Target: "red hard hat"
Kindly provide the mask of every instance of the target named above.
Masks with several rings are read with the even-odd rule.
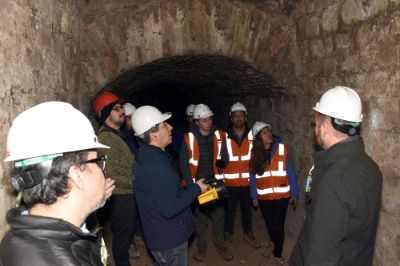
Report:
[[[101,110],[108,105],[115,102],[123,102],[123,99],[120,98],[116,95],[115,94],[108,91],[104,91],[97,96],[93,103],[93,108],[97,116]]]

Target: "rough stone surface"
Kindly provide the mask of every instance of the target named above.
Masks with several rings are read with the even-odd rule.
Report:
[[[400,61],[400,0],[302,0],[298,1],[194,0],[133,0],[110,1],[104,0],[68,1],[8,1],[0,7],[0,55],[0,70],[3,85],[0,94],[3,104],[0,108],[1,138],[5,139],[6,133],[13,118],[22,110],[44,100],[53,99],[70,101],[86,113],[91,114],[89,102],[99,90],[107,84],[119,93],[145,100],[170,94],[183,94],[173,104],[177,106],[183,101],[203,100],[213,104],[221,125],[228,123],[226,113],[233,102],[240,100],[249,107],[249,121],[262,120],[270,122],[283,139],[293,150],[302,189],[308,171],[312,164],[313,142],[313,130],[309,125],[312,118],[311,108],[323,91],[336,85],[345,85],[355,88],[363,99],[365,117],[362,132],[368,153],[377,161],[384,175],[382,210],[376,245],[374,265],[400,265],[399,189],[400,171],[399,166],[400,76],[398,72]],[[10,204],[8,177],[10,169],[0,166],[0,233],[5,230],[4,215]],[[296,237],[302,221],[304,204],[300,204],[298,211],[288,216],[287,236],[292,239]],[[4,141],[0,149],[3,154],[6,146]],[[163,92],[158,89],[167,86]]]
[[[398,73],[399,62],[399,1],[355,1],[349,0],[326,2],[325,8],[311,12],[310,16],[316,17],[320,16],[333,22],[324,21],[320,24],[324,34],[317,38],[300,34],[296,35],[297,43],[324,41],[320,52],[316,51],[316,45],[312,49],[314,58],[310,60],[310,54],[299,46],[300,62],[304,62],[303,67],[307,71],[299,72],[298,78],[303,81],[303,88],[310,88],[311,95],[336,85],[345,85],[355,88],[361,95],[363,102],[365,115],[362,134],[365,140],[367,152],[377,161],[384,175],[382,210],[377,238],[374,265],[398,265],[400,261],[399,253],[397,248],[400,230],[397,224],[400,217],[398,210],[400,203],[398,196],[400,188],[399,182],[400,178],[398,165],[400,145],[399,136],[400,106],[399,89],[400,82]],[[294,11],[295,22],[304,18],[304,11],[300,7]],[[316,1],[306,0],[298,4],[307,6],[311,5]],[[331,49],[330,38],[334,39],[334,47]],[[337,19],[338,27],[333,27]],[[318,71],[321,64],[323,72]]]
[[[79,64],[78,12],[75,4],[70,1],[3,1],[0,10],[1,21],[0,26],[0,73],[1,79],[0,99],[2,103],[0,107],[1,141],[0,154],[5,154],[7,133],[13,119],[22,111],[36,104],[46,100],[61,100],[76,103],[78,82]],[[11,168],[9,164],[0,164],[0,236],[7,228],[5,221],[5,214],[13,202],[15,195],[11,193],[9,178]]]

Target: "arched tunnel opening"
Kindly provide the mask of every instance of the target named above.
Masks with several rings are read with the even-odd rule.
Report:
[[[236,59],[223,56],[209,55],[195,55],[193,56],[178,56],[159,59],[123,72],[116,78],[101,89],[115,92],[122,98],[138,107],[144,105],[154,105],[162,111],[172,112],[171,124],[177,128],[186,122],[185,109],[187,105],[203,103],[208,105],[214,112],[214,123],[224,129],[229,123],[229,110],[232,104],[240,100],[249,109],[248,116],[249,127],[256,120],[271,118],[273,108],[285,93],[285,89],[277,85],[273,78],[265,74],[246,63]],[[261,111],[259,107],[261,98],[264,102]],[[269,105],[268,101],[274,103]],[[260,111],[264,113],[262,117]]]
[[[287,210],[285,256],[290,253],[304,219],[306,203],[304,189],[310,167],[313,163],[314,133],[310,127],[311,109],[324,91],[338,85],[351,87],[361,96],[363,107],[362,135],[366,152],[379,166],[383,175],[382,199],[372,265],[400,265],[399,191],[400,169],[398,162],[400,142],[399,67],[400,6],[398,1],[378,0],[374,1],[356,0],[321,1],[315,0],[175,0],[86,1],[4,1],[1,10],[0,72],[2,77],[0,91],[1,107],[0,118],[2,142],[0,153],[7,154],[6,138],[13,121],[18,114],[43,101],[63,101],[71,104],[89,117],[95,130],[99,125],[95,122],[91,102],[99,91],[108,90],[138,106],[149,104],[174,114],[170,121],[176,129],[185,122],[184,108],[190,103],[207,103],[215,113],[214,123],[225,129],[229,122],[229,107],[239,100],[248,108],[248,126],[252,125],[256,120],[270,123],[275,134],[279,135],[293,152],[301,193],[297,211]],[[14,165],[6,163],[0,165],[0,239],[11,229],[6,216],[15,203],[15,193],[10,182]],[[226,264],[270,265],[262,256],[246,246],[239,232],[235,246],[238,260]],[[261,240],[266,240],[267,232],[260,214],[253,226],[259,230]],[[208,265],[225,265],[214,252],[215,259]],[[145,261],[133,261],[133,265],[151,265],[151,259]],[[249,257],[259,259],[254,263],[247,261]],[[240,232],[240,219],[235,228]],[[239,220],[239,208],[235,216]]]

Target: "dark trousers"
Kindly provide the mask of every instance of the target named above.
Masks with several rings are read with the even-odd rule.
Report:
[[[228,194],[225,217],[225,225],[224,232],[234,233],[234,225],[236,210],[239,202],[240,205],[241,219],[243,232],[247,233],[252,231],[252,220],[251,201],[249,187],[239,186],[241,187],[227,187]]]
[[[134,195],[129,194],[127,195],[112,195],[110,205],[110,218],[112,238],[112,250],[114,259],[116,266],[129,266],[129,249],[131,240],[134,235],[138,219],[136,201]]]
[[[224,216],[224,206],[222,201],[218,201],[207,205],[200,205],[196,206],[195,212],[196,216],[196,239],[198,248],[205,250],[207,249],[207,228],[208,220],[211,219],[212,221],[212,234],[213,240],[217,248],[222,248],[226,245],[223,238]]]
[[[259,204],[269,235],[270,239],[274,245],[274,249],[273,253],[275,257],[282,257],[282,252],[285,235],[284,230],[284,226],[287,208],[288,208],[289,198],[284,199],[272,200],[259,200]]]
[[[154,265],[157,266],[187,266],[188,264],[188,243],[186,240],[186,242],[178,246],[165,251],[150,251],[153,255],[155,260]]]

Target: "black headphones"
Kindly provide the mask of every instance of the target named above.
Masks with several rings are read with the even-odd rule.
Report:
[[[360,127],[359,123],[355,123],[349,124],[341,123],[340,120],[335,118],[331,117],[331,123],[334,128],[340,132],[344,133],[350,136],[352,136],[359,135],[360,131]]]
[[[12,185],[17,191],[22,192],[23,190],[31,188],[41,183],[43,179],[47,177],[49,173],[51,168],[51,164],[42,163],[31,166],[16,168],[13,176],[11,177],[11,181]]]

